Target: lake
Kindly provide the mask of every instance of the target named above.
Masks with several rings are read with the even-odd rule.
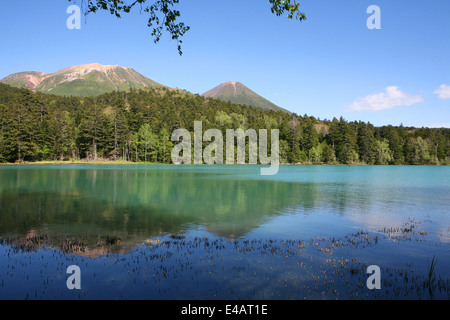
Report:
[[[260,166],[248,165],[42,165],[0,166],[0,299],[449,299],[450,287],[450,168],[442,166],[281,166],[277,175],[260,176]],[[66,282],[71,275],[66,269],[72,265],[79,266],[81,289],[68,289]],[[380,289],[369,288],[367,268],[372,265],[379,266]]]

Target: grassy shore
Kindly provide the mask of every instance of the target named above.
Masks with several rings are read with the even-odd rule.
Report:
[[[66,160],[64,161],[43,161],[27,162],[27,161],[11,163],[0,163],[0,166],[13,165],[18,165],[16,166],[25,165],[104,165],[121,164],[132,165],[143,164],[150,165],[148,164],[161,165],[165,163],[151,162],[137,162],[122,160],[115,160],[117,161],[109,160],[95,160],[90,161],[86,160]],[[281,163],[278,165],[340,165],[344,165],[362,166],[371,165],[363,163],[343,164],[338,163],[320,164],[306,162],[304,163]],[[438,164],[428,164],[425,166],[445,166],[450,165],[450,162],[442,162]],[[377,166],[376,164],[372,166]],[[394,164],[390,166],[395,166]]]
[[[119,160],[115,161],[103,160],[90,161],[82,160],[75,160],[73,161],[46,161],[28,162],[4,163],[0,163],[0,165],[78,165],[83,164],[92,165],[113,164],[138,164],[135,162]],[[157,163],[152,163],[148,162],[144,164],[155,164]]]

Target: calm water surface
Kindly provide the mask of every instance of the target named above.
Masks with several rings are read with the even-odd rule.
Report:
[[[450,168],[423,166],[281,166],[277,175],[259,176],[259,166],[92,165],[49,166],[0,166],[0,299],[240,299],[405,299],[448,299],[450,268]],[[368,265],[378,265],[381,269],[381,290],[369,290],[366,285],[367,275],[366,270]],[[70,290],[66,288],[67,268],[76,264],[81,270],[81,290]]]

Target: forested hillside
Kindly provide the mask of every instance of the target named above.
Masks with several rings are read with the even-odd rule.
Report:
[[[281,111],[263,110],[204,97],[179,90],[164,88],[107,93],[97,97],[64,97],[44,94],[0,84],[0,162],[28,162],[50,160],[121,160],[139,162],[171,163],[171,151],[174,144],[169,140],[174,129],[185,128],[193,132],[194,121],[203,121],[203,131],[212,128],[221,129],[224,135],[226,129],[280,129],[280,158],[283,163],[341,164],[450,164],[450,128],[436,129],[386,126],[376,127],[369,123],[359,122],[348,122],[344,119],[320,120],[313,117],[295,115]]]

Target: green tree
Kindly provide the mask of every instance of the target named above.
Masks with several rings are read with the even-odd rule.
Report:
[[[77,144],[77,142],[79,134],[79,129],[76,124],[75,119],[71,116],[69,112],[66,112],[65,127],[64,125],[63,131],[66,138],[66,144],[69,155],[68,155],[71,160],[78,159],[79,159],[79,152]]]
[[[288,159],[290,163],[298,163],[304,160],[306,154],[302,154],[300,148],[300,142],[302,131],[299,119],[295,115],[294,114],[283,127],[282,125],[282,134],[286,139],[289,144],[290,150]],[[307,155],[306,158],[307,160]]]
[[[80,156],[85,157],[89,160],[97,160],[99,155],[103,156],[105,151],[109,149],[110,131],[108,134],[108,120],[106,115],[103,111],[103,107],[98,103],[94,101],[88,101],[84,103],[84,112],[80,121],[79,132],[79,142]]]
[[[160,154],[160,161],[163,163],[169,163],[171,160],[171,152],[173,148],[173,142],[170,140],[171,136],[167,129],[163,128],[160,133],[158,139],[159,143],[158,147],[159,147],[158,153]]]
[[[154,133],[152,131],[150,126],[147,122],[146,124],[142,125],[138,132],[139,142],[140,146],[144,149],[144,162],[147,162],[147,157],[149,151],[150,153],[151,154],[156,153],[156,148],[155,150],[156,142],[156,137]]]
[[[309,150],[309,161],[314,164],[317,164],[321,163],[322,157],[322,149],[319,145],[314,147]]]
[[[357,142],[359,153],[359,159],[363,162],[367,164],[373,164],[375,156],[375,150],[374,152],[375,144],[375,140],[372,125],[362,122],[357,123]]]
[[[303,128],[303,132],[301,140],[301,146],[304,151],[307,152],[313,148],[317,147],[319,143],[319,136],[317,131],[314,127],[312,121],[307,121],[307,123]]]
[[[221,130],[230,129],[232,128],[233,120],[226,112],[222,111],[218,111],[215,117],[215,122],[219,125]]]
[[[127,152],[126,147],[127,149],[128,128],[129,128],[126,117],[125,112],[125,104],[124,99],[120,98],[112,102],[112,106],[104,109],[104,112],[108,120],[109,130],[108,136],[111,138],[110,147],[114,162],[119,157],[117,156],[122,155],[121,158],[124,159]]]
[[[4,131],[2,136],[8,150],[5,151],[8,161],[16,160],[19,162],[33,160],[36,156],[37,145],[36,140],[38,133],[37,121],[38,117],[31,92],[25,89],[20,89],[17,95],[11,99],[9,107],[7,109],[3,125]]]
[[[321,150],[321,162],[327,164],[331,164],[335,163],[336,159],[334,151],[327,143],[328,142],[324,141],[320,144]]]
[[[285,140],[280,140],[279,143],[279,155],[280,163],[288,163],[289,161],[289,154],[290,150],[288,142]]]
[[[416,149],[415,147],[416,159],[417,159],[419,164],[428,164],[431,159],[429,150],[429,146],[426,140],[419,136],[416,141]]]
[[[396,128],[390,125],[389,126],[381,127],[379,130],[379,135],[378,140],[387,139],[390,149],[392,152],[392,164],[401,164],[405,162],[404,156],[403,143],[404,138],[403,137],[403,128]]]
[[[297,163],[350,164],[358,162],[384,164],[450,164],[450,128],[412,128],[387,126],[377,127],[361,122],[347,122],[342,118],[331,121],[277,111],[256,109],[218,100],[166,89],[134,90],[127,92],[112,92],[93,98],[63,97],[37,93],[0,84],[0,161],[5,162],[68,159],[99,159],[116,160],[120,158],[136,161],[150,161],[170,164],[173,145],[169,138],[174,129],[185,128],[192,132],[194,120],[203,121],[203,131],[212,128],[220,128],[225,137],[225,129],[241,128],[266,129],[280,129],[280,154],[281,162]],[[249,153],[249,146],[246,140],[246,157]],[[321,128],[316,137],[315,129]]]
[[[354,125],[346,122],[342,116],[338,122],[335,118],[330,126],[329,131],[327,136],[329,144],[332,145],[336,155],[337,161],[344,164],[351,164],[357,162],[359,157],[357,151],[357,144],[356,129]]]
[[[139,150],[140,146],[139,139],[139,133],[137,132],[132,135],[131,145],[132,143],[132,148],[134,149],[135,153],[135,162],[139,162]]]
[[[376,160],[376,164],[383,165],[389,164],[393,159],[393,152],[389,149],[389,144],[386,138],[382,140],[377,140],[375,143]]]
[[[0,104],[0,162],[6,162],[5,153],[6,149],[5,138],[4,139],[5,132],[6,112],[7,108],[4,104]]]
[[[415,138],[411,137],[409,137],[406,141],[404,147],[404,155],[405,163],[410,165],[414,165],[419,164],[416,153],[416,145]]]
[[[68,133],[69,133],[67,121],[69,117],[67,112],[63,110],[59,109],[54,109],[49,116],[48,123],[48,130],[50,138],[50,143],[48,147],[50,157],[54,160],[64,160],[69,150],[70,142],[69,143]],[[46,156],[45,152],[47,149],[45,144],[40,150],[40,155],[41,153],[44,157]]]

